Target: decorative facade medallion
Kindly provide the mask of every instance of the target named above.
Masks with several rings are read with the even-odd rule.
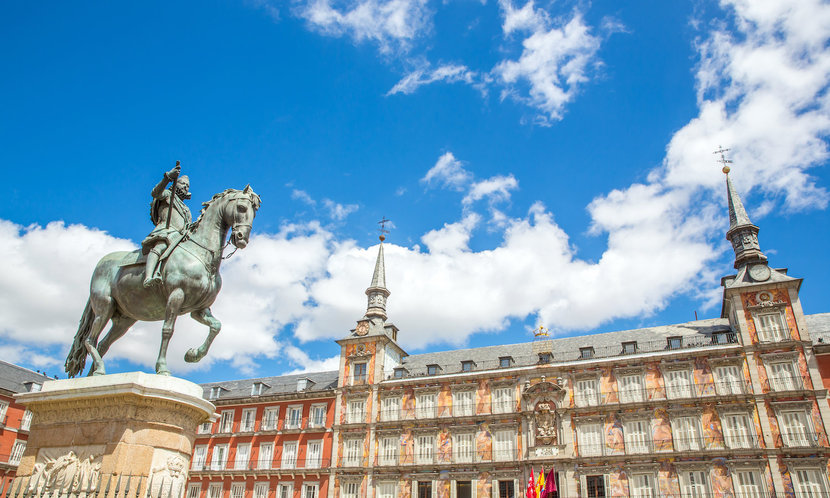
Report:
[[[537,403],[534,412],[535,422],[536,442],[545,445],[558,445],[557,417],[554,410],[555,406],[553,402],[545,400]]]

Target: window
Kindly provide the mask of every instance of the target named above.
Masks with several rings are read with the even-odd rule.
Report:
[[[736,338],[735,334],[728,332],[717,332],[712,334],[712,340],[713,344],[717,344],[719,345],[724,344],[728,344],[734,342],[736,342]]]
[[[469,372],[473,371],[474,363],[472,360],[461,361],[461,371],[464,372]]]
[[[240,432],[253,432],[256,418],[256,411],[255,407],[250,409],[244,409],[242,412],[242,417],[240,425]]]
[[[552,353],[548,352],[538,353],[539,363],[542,364],[546,364],[551,362],[552,360]]]
[[[740,470],[733,473],[733,483],[736,493],[736,498],[761,498],[765,496],[762,486],[762,481],[759,472],[755,470]]]
[[[398,461],[398,455],[399,443],[397,437],[383,437],[381,440],[381,456],[380,454],[381,465],[397,465]]]
[[[716,390],[718,395],[744,394],[744,384],[739,366],[735,365],[717,366],[714,370],[716,382]]]
[[[494,452],[493,459],[496,461],[513,461],[516,457],[514,449],[516,436],[514,430],[504,430],[495,432],[494,437]]]
[[[830,496],[830,491],[828,487],[826,476],[821,469],[796,469],[793,473],[795,490],[797,498],[821,498]]]
[[[791,391],[801,388],[801,380],[800,376],[796,374],[794,365],[792,361],[769,363],[769,378],[771,391]]]
[[[212,426],[212,422],[208,421],[203,423],[199,425],[198,429],[198,433],[201,434],[208,434],[211,432]]]
[[[419,435],[416,440],[416,464],[424,464],[433,463],[433,459],[435,451],[435,437],[431,435]]]
[[[600,423],[584,423],[577,425],[577,438],[579,453],[580,456],[601,456],[604,450],[603,433]]]
[[[623,375],[618,378],[619,389],[619,398],[621,403],[636,402],[640,402],[644,400],[644,388],[642,375],[638,373],[638,374]]]
[[[759,340],[762,342],[777,342],[785,340],[789,338],[788,330],[786,330],[783,323],[781,312],[774,312],[772,313],[762,313],[755,316],[755,322],[758,333]]]
[[[672,337],[668,337],[667,340],[667,348],[670,349],[681,349],[682,347],[682,337],[678,336],[674,336]]]
[[[293,498],[293,483],[279,483],[277,489],[276,498]]]
[[[297,380],[297,392],[301,392],[304,391],[310,387],[311,382],[309,379],[305,378],[301,378]]]
[[[221,498],[222,494],[222,483],[215,483],[209,485],[207,494],[207,498]]]
[[[436,414],[435,398],[436,398],[435,394],[419,394],[417,401],[416,410],[418,418],[434,418]]]
[[[417,498],[432,498],[432,481],[418,481],[417,494]]]
[[[587,378],[577,379],[576,381],[575,402],[578,407],[593,406],[598,405],[598,383],[597,378]]]
[[[672,428],[675,451],[692,451],[701,450],[703,446],[702,433],[699,417],[692,417],[690,416],[677,418],[672,421]]]
[[[353,400],[348,402],[347,419],[347,423],[365,423],[366,419],[366,414],[365,412],[366,404],[365,400]]]
[[[606,479],[604,475],[590,475],[586,477],[585,485],[588,498],[607,498],[606,489],[606,485],[605,483]]]
[[[191,484],[188,486],[187,493],[187,498],[199,498],[201,491],[201,484]]]
[[[471,433],[462,433],[453,435],[453,445],[454,461],[457,463],[470,463],[473,461],[473,457],[474,445],[473,447],[474,435]]]
[[[470,416],[474,415],[474,391],[457,391],[453,393],[453,416],[459,417],[462,416]]]
[[[228,457],[228,445],[226,444],[214,446],[212,455],[211,466],[211,470],[224,470],[225,468]]]
[[[679,370],[670,370],[665,373],[667,396],[672,399],[692,397],[694,393],[692,375],[691,370],[685,369]]]
[[[580,359],[590,359],[594,357],[594,348],[592,347],[581,347],[580,350]]]
[[[233,426],[234,410],[226,410],[221,413],[220,425],[219,428],[219,432],[224,433],[229,433],[233,431]]]
[[[278,415],[279,411],[278,407],[268,407],[264,409],[262,421],[261,426],[261,430],[276,430],[277,428]]]
[[[326,415],[327,409],[326,405],[313,405],[311,408],[310,422],[309,423],[310,427],[319,428],[325,426],[326,420]]]
[[[244,498],[244,491],[245,483],[232,483],[230,490],[230,498]]]
[[[782,438],[785,446],[790,447],[807,447],[812,445],[813,441],[805,410],[792,410],[790,411],[783,411],[779,414],[779,418]]]
[[[513,394],[515,390],[513,387],[504,387],[500,388],[493,389],[493,413],[509,413],[514,411],[513,406]]]
[[[397,487],[395,482],[381,482],[378,486],[378,498],[396,498],[397,494]]]
[[[502,368],[510,367],[511,366],[513,362],[513,358],[509,356],[504,356],[506,357],[500,357],[499,360],[499,366]]]
[[[261,382],[254,382],[252,385],[251,392],[251,396],[259,396],[262,394],[264,386],[266,386]]]
[[[269,483],[265,482],[254,483],[253,494],[253,498],[267,498],[269,490]]]
[[[516,497],[514,484],[514,480],[498,480],[498,488],[499,498],[512,498]]]
[[[267,443],[261,443],[259,447],[258,464],[258,469],[270,469],[272,464],[273,452],[273,442]]]
[[[344,441],[345,452],[343,464],[346,466],[356,467],[361,465],[363,440],[361,439],[348,439]]]
[[[708,472],[699,470],[688,470],[679,472],[682,496],[685,498],[710,498]]]
[[[209,398],[210,400],[214,400],[218,399],[221,395],[222,388],[218,386],[215,386],[211,388]]]
[[[234,468],[238,470],[242,470],[247,469],[250,455],[250,450],[251,446],[250,443],[239,443],[236,447],[236,453],[235,464]]]
[[[364,362],[360,363],[354,363],[353,365],[352,385],[358,385],[366,383],[366,378],[367,364]]]
[[[400,417],[400,411],[401,399],[398,397],[386,397],[381,399],[381,421],[397,421]]]
[[[200,471],[204,469],[206,464],[206,460],[207,446],[203,445],[194,447],[194,454],[192,460],[192,470],[196,471]]]
[[[307,443],[306,456],[306,463],[305,468],[309,468],[312,469],[316,468],[320,468],[322,463],[322,441],[316,440],[318,441],[310,441]]]
[[[297,453],[297,449],[298,445],[297,441],[289,441],[283,443],[282,450],[281,469],[296,469]]]
[[[9,464],[13,465],[17,465],[19,464],[25,450],[27,442],[23,440],[16,440],[11,451],[8,461]]]
[[[472,481],[468,480],[464,481],[456,480],[455,485],[455,498],[472,498]],[[553,498],[558,498],[555,494]]]
[[[301,424],[302,416],[302,406],[290,406],[287,410],[285,424],[285,429],[299,429]]]
[[[645,453],[650,451],[651,444],[650,432],[651,434],[650,424],[648,420],[627,421],[624,425],[624,436],[626,452],[630,454],[641,453]]]
[[[635,341],[630,341],[628,342],[623,342],[622,345],[622,353],[625,354],[632,354],[637,352],[637,342]]]
[[[314,484],[308,483],[304,483],[301,498],[318,498],[318,489],[319,485],[315,483]]]
[[[751,431],[749,418],[747,414],[742,413],[740,414],[727,414],[722,417],[722,424],[724,432],[724,438],[728,448],[752,448],[754,444],[753,432]]]
[[[633,498],[651,498],[656,496],[655,489],[655,482],[654,475],[650,473],[643,473],[641,474],[633,474],[630,479],[630,496]]]
[[[427,374],[430,375],[436,375],[438,374],[440,369],[439,365],[435,364],[430,364],[432,365],[427,365]]]
[[[406,369],[404,368],[395,368],[394,371],[394,378],[399,379],[404,377],[405,375]]]
[[[343,498],[358,498],[359,486],[359,482],[348,482],[341,485],[341,490]]]
[[[26,409],[22,417],[20,426],[20,430],[24,431],[28,431],[30,428],[33,413],[30,410]]]

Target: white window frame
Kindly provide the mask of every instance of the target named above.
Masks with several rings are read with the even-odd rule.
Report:
[[[389,396],[381,398],[381,421],[396,421],[400,419],[401,401],[400,397]]]
[[[377,498],[397,498],[398,494],[398,483],[395,481],[380,481],[377,486]]]
[[[415,437],[415,460],[416,464],[432,464],[435,460],[435,455],[436,439],[435,435],[429,434],[420,434]]]
[[[790,332],[781,310],[770,311],[758,312],[753,313],[753,317],[759,342],[779,342],[784,341],[790,338]]]
[[[188,485],[187,491],[186,498],[199,498],[201,491],[201,483],[192,483]]]
[[[453,392],[453,407],[452,411],[454,417],[471,416],[475,414],[475,392],[472,390],[462,390]]]
[[[599,379],[595,376],[589,377],[580,377],[575,380],[574,401],[577,407],[597,406],[599,403]]]
[[[301,498],[319,498],[319,483],[303,483],[302,486]]]
[[[672,437],[675,451],[698,451],[704,449],[704,444],[701,420],[700,415],[689,415],[687,416],[674,417],[671,422],[672,430]]]
[[[351,378],[351,385],[362,385],[367,383],[368,377],[368,362],[360,362],[352,363]],[[361,366],[363,371],[362,376],[358,374],[358,366]]]
[[[742,366],[737,364],[715,366],[714,370],[716,386],[716,391],[718,395],[738,395],[745,394],[745,381],[743,375]]]
[[[754,425],[751,415],[744,410],[739,412],[731,412],[720,414],[721,424],[724,436],[724,442],[728,449],[746,449],[756,447],[756,443]],[[741,421],[741,424],[735,424],[736,421]]]
[[[213,386],[210,391],[209,398],[209,400],[214,400],[218,399],[221,395],[223,389],[221,387],[217,386]]]
[[[475,452],[475,434],[471,432],[462,432],[457,434],[453,434],[453,454],[454,462],[459,463],[473,463]]]
[[[811,415],[806,408],[780,408],[776,413],[783,443],[785,447],[810,447],[814,445],[815,441],[813,440],[814,432],[811,421]]]
[[[766,482],[760,469],[736,469],[731,472],[734,492],[736,498],[749,498],[764,497],[767,495]],[[745,481],[752,481],[751,483]]]
[[[493,396],[492,413],[497,414],[510,413],[514,412],[514,401],[515,387],[511,386],[507,387],[498,387],[493,390]]]
[[[11,465],[19,465],[26,448],[27,444],[27,440],[16,439],[9,456],[8,463]]]
[[[251,442],[244,442],[236,444],[235,459],[235,463],[234,468],[237,470],[246,470],[248,466],[250,460],[251,450]],[[240,456],[244,454],[244,457]],[[241,451],[244,449],[246,451]]]
[[[293,483],[279,482],[277,485],[276,494],[275,498],[293,498]]]
[[[269,482],[255,482],[253,487],[253,491],[252,498],[268,498],[270,490],[269,486]]]
[[[29,409],[25,409],[24,413],[21,419],[20,428],[21,431],[29,431],[31,424],[33,413]]]
[[[255,428],[256,420],[256,408],[249,408],[247,409],[242,409],[239,432],[253,432]]]
[[[342,498],[358,498],[360,491],[360,483],[355,481],[349,481],[341,483],[341,494]]]
[[[223,492],[223,483],[210,483],[208,487],[207,494],[206,498],[222,498]]]
[[[208,446],[206,445],[198,445],[194,447],[194,451],[192,460],[191,469],[194,471],[199,471],[204,470],[208,467],[206,458],[207,454]]]
[[[287,407],[286,412],[284,425],[284,429],[300,429],[302,424],[302,413],[303,405],[291,405]]]
[[[347,423],[366,423],[366,406],[367,404],[365,399],[348,399],[347,416]]]
[[[284,441],[282,444],[282,448],[280,468],[283,469],[297,469],[298,441],[294,441]]]
[[[364,439],[356,438],[349,438],[344,440],[344,445],[343,466],[350,467],[357,467],[362,465],[363,449]]]
[[[255,382],[252,384],[251,393],[251,397],[261,396],[262,393],[264,388],[264,384],[261,382]]]
[[[516,431],[511,429],[507,429],[493,432],[493,461],[512,461],[516,460],[515,447],[516,449]]]
[[[382,436],[380,439],[380,453],[379,457],[380,465],[398,465],[398,460],[400,445],[399,437],[393,436]]]
[[[788,360],[770,361],[765,363],[769,382],[770,391],[781,392],[792,391],[801,389],[803,381],[798,369],[793,360],[789,359]]]
[[[210,434],[212,430],[213,423],[209,421],[203,423],[198,426],[198,434]]]
[[[648,419],[635,419],[624,422],[624,438],[626,454],[637,454],[650,453],[653,451],[651,437],[651,421]]]
[[[315,428],[320,428],[325,427],[326,423],[327,411],[327,404],[324,403],[320,404],[315,404],[311,405],[308,426]]]
[[[634,373],[621,374],[617,376],[618,386],[618,395],[620,403],[641,402],[645,400],[645,386],[644,377],[642,372]]]
[[[263,413],[260,430],[277,430],[278,426],[279,416],[279,406],[271,406],[264,408]]]
[[[416,416],[418,419],[435,418],[437,412],[436,401],[437,395],[434,393],[422,393],[418,395],[416,405]]]
[[[309,440],[306,445],[306,457],[305,468],[312,469],[321,468],[322,464],[323,442],[322,440]]]
[[[577,425],[577,440],[579,451],[579,456],[603,456],[605,452],[603,425],[599,420],[592,420],[591,421],[579,422]]]
[[[710,468],[701,469],[699,468],[678,469],[678,474],[681,492],[681,496],[685,498],[712,498]]]
[[[664,374],[666,394],[669,399],[679,399],[695,397],[696,391],[692,370],[689,368],[676,369],[666,370]]]
[[[261,442],[258,447],[257,464],[257,469],[263,470],[272,468],[273,463],[274,451],[273,453],[274,443],[272,442]]]
[[[629,476],[629,482],[630,498],[657,498],[657,484],[655,472],[632,472]],[[645,479],[646,482],[637,482],[641,479]]]
[[[229,498],[244,498],[245,492],[245,483],[241,482],[235,482],[231,484]]]
[[[216,471],[226,470],[229,457],[229,443],[224,444],[218,444],[213,446],[211,460],[211,470]]]
[[[231,409],[229,410],[222,410],[219,427],[219,433],[233,433],[234,412],[235,410]]]
[[[830,484],[828,484],[828,479],[826,475],[826,466],[818,467],[803,467],[799,466],[791,469],[790,471],[793,481],[793,486],[796,494],[796,498],[821,498],[830,496]]]

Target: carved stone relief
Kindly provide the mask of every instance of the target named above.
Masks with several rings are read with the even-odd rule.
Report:
[[[169,496],[171,497],[182,496],[188,475],[188,463],[189,459],[187,456],[174,451],[162,449],[155,449],[153,456],[151,470],[149,480],[150,492],[150,496],[161,497]]]
[[[45,448],[40,450],[36,456],[36,460],[28,486],[29,490],[39,492],[46,491],[64,493],[71,493],[89,492],[97,490],[100,483],[100,476],[102,457],[105,448],[102,444],[93,446],[66,448]]]

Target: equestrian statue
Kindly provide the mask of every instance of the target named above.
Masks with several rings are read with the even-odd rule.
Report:
[[[228,189],[204,203],[199,218],[191,223],[191,213],[183,201],[190,198],[189,179],[180,174],[180,164],[177,160],[176,167],[166,173],[152,191],[151,218],[156,228],[143,240],[141,250],[109,253],[99,261],[92,275],[89,297],[72,346],[65,363],[65,369],[70,378],[79,375],[85,367],[87,353],[94,360],[88,375],[104,375],[105,369],[102,358],[114,341],[121,337],[138,321],[163,321],[161,344],[155,368],[157,374],[170,375],[166,358],[176,319],[187,312],[198,322],[209,327],[209,332],[202,346],[189,349],[185,355],[186,362],[198,362],[206,355],[222,324],[209,311],[221,288],[220,264],[223,259],[222,251],[229,243],[242,250],[248,242],[253,220],[261,203],[259,196],[248,185],[242,190]],[[98,339],[108,321],[112,325],[100,343]]]

